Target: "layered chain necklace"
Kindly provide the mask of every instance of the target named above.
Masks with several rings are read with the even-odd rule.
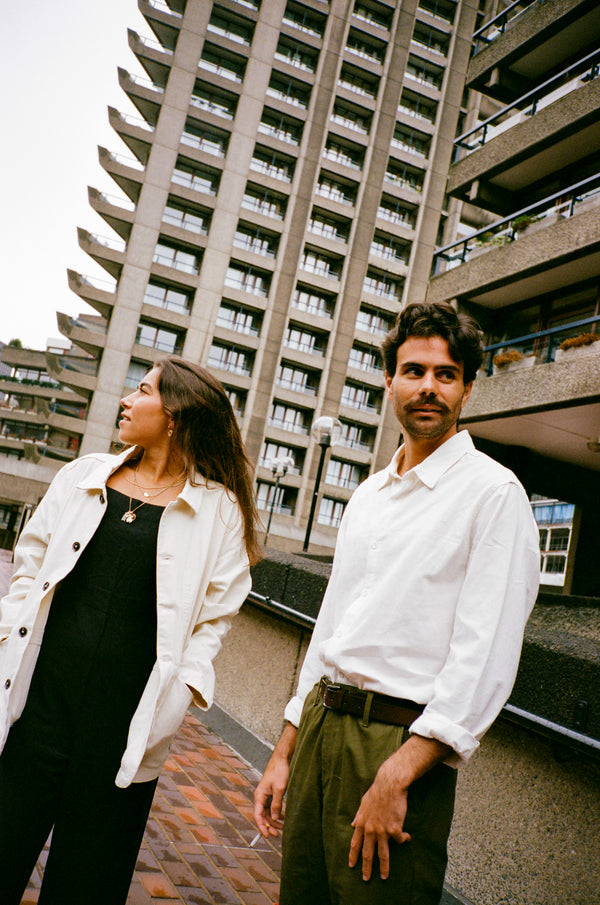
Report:
[[[139,467],[139,462],[134,471],[133,481],[126,477],[126,480],[136,488],[141,491],[145,499],[133,508],[133,493],[129,498],[129,505],[128,509],[121,518],[121,521],[131,525],[136,519],[136,512],[147,503],[161,495],[165,491],[174,487],[184,484],[186,480],[185,475],[183,478],[162,487],[158,489],[150,487],[145,487],[139,484],[137,480],[137,471]]]

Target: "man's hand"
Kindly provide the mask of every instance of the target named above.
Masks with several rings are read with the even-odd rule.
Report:
[[[254,793],[254,818],[257,826],[263,837],[276,836],[283,827],[282,810],[283,797],[287,787],[289,776],[289,766],[296,742],[297,730],[291,723],[287,723],[269,761],[262,777]]]
[[[411,837],[403,828],[406,815],[408,789],[411,784],[447,755],[450,749],[436,740],[414,735],[381,765],[371,786],[362,797],[360,806],[352,823],[354,830],[350,846],[349,865],[352,869],[357,864],[362,849],[362,876],[365,881],[371,877],[374,854],[376,847],[379,860],[381,880],[389,877],[389,843],[390,837],[400,844],[410,841]]]

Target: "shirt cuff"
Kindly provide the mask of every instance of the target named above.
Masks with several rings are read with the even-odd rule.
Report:
[[[296,727],[300,726],[299,725],[303,707],[303,702],[296,696],[290,700],[285,709],[283,718]]]
[[[448,756],[444,762],[450,766],[457,767],[462,763],[466,763],[479,746],[479,741],[461,725],[454,723],[435,713],[429,713],[427,707],[422,715],[413,722],[410,728],[410,733],[437,740],[453,749],[453,753]]]

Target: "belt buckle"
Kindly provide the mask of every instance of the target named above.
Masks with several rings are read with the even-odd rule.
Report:
[[[339,709],[340,704],[340,700],[335,698],[335,695],[341,692],[343,695],[343,691],[340,684],[329,682],[327,679],[323,678],[321,684],[323,691],[322,699],[323,707],[328,710],[332,710]],[[328,699],[329,695],[334,696],[334,700]]]

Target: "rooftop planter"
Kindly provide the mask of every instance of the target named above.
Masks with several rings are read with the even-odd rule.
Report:
[[[565,339],[560,345],[555,354],[555,361],[568,360],[583,355],[600,354],[600,334],[592,333],[585,333]]]
[[[493,374],[505,373],[514,370],[524,370],[533,367],[537,358],[533,355],[525,355],[517,349],[507,349],[506,351],[502,351],[495,355],[493,359]]]

